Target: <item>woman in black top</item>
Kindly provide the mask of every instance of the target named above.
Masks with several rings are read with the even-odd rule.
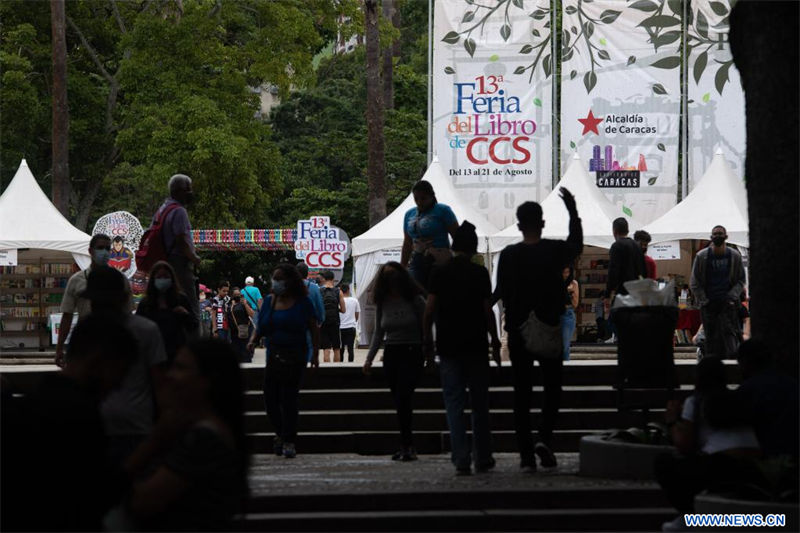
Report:
[[[170,364],[174,359],[179,348],[186,344],[188,334],[198,329],[199,319],[189,311],[191,306],[186,295],[179,290],[174,270],[170,264],[164,261],[159,261],[153,267],[150,273],[146,294],[138,306],[136,314],[152,320],[158,325],[164,344],[168,360]]]

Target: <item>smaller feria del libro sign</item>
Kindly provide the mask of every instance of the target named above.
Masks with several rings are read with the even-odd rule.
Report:
[[[329,216],[314,216],[306,220],[299,220],[297,224],[297,239],[294,244],[296,259],[303,260],[311,269],[330,270],[342,270],[348,255],[348,242],[340,238],[340,229],[331,225]]]

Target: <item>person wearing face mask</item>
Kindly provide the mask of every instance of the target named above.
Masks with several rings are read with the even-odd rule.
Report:
[[[742,338],[741,326],[738,314],[740,298],[745,284],[745,273],[741,256],[738,252],[726,245],[727,233],[723,226],[717,225],[711,231],[711,245],[698,253],[693,264],[690,286],[701,312],[701,318],[705,336],[704,352],[706,357],[715,356],[725,358],[735,357]]]
[[[255,313],[244,300],[242,290],[238,287],[231,288],[231,302],[228,320],[231,343],[241,362],[252,362],[252,355],[247,349],[248,340],[252,334],[251,322]]]
[[[195,315],[189,312],[190,302],[176,282],[176,276],[171,266],[166,261],[159,261],[152,267],[145,296],[140,303],[135,313],[151,320],[158,325],[165,347],[168,363],[173,361],[179,349],[187,343],[188,335],[198,327],[198,320]]]
[[[271,293],[264,301],[259,314],[257,327],[248,344],[248,350],[251,354],[260,338],[267,339],[267,351],[264,384],[264,398],[266,411],[274,429],[273,452],[290,460],[296,456],[295,442],[297,434],[299,387],[306,366],[310,363],[313,369],[319,366],[319,329],[313,306],[298,269],[287,263],[280,263],[272,274]],[[311,341],[310,358],[308,342],[309,332]]]
[[[55,364],[61,367],[65,366],[65,345],[76,312],[79,320],[88,316],[91,310],[91,302],[82,296],[87,287],[88,277],[94,267],[107,266],[111,255],[111,238],[104,234],[96,234],[91,239],[89,245],[89,252],[92,262],[89,268],[78,272],[72,275],[67,283],[60,307],[62,318],[56,346]],[[131,293],[130,286],[126,278],[127,292]]]
[[[428,278],[434,265],[444,265],[452,256],[448,235],[453,237],[459,226],[455,215],[450,207],[437,201],[432,185],[428,181],[420,180],[413,186],[412,191],[416,206],[407,211],[404,218],[404,239],[401,255],[401,264],[408,269],[412,277],[423,287],[427,287]]]
[[[191,231],[191,225],[186,207],[194,201],[191,178],[182,174],[176,174],[171,177],[168,183],[169,196],[154,215],[153,223],[163,217],[162,235],[164,242],[164,248],[167,254],[167,261],[174,269],[175,277],[180,289],[189,300],[189,311],[197,317],[199,323],[200,316],[196,280],[194,269],[200,264],[201,260],[195,251]]]

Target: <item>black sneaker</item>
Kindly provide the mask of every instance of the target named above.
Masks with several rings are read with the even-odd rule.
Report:
[[[456,470],[456,476],[470,476],[472,473],[470,466],[464,466],[462,467],[457,467]]]
[[[557,467],[557,461],[555,456],[552,451],[547,445],[542,442],[539,442],[535,445],[534,452],[539,458],[541,467],[543,468],[550,469]]]
[[[394,461],[399,461],[403,458],[404,454],[404,450],[402,449],[394,453],[391,458]]]
[[[283,442],[281,438],[276,436],[273,440],[273,453],[277,456],[282,456],[283,454]]]
[[[404,462],[414,461],[418,459],[415,448],[411,446],[404,449],[401,460]]]
[[[485,473],[491,470],[496,466],[496,462],[494,458],[490,457],[488,461],[484,463],[479,463],[481,464],[476,463],[475,468],[476,473]]]

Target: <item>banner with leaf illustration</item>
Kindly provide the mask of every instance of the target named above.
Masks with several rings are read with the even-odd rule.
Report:
[[[730,1],[693,0],[688,15],[688,49],[689,57],[688,74],[688,156],[689,190],[693,188],[711,163],[717,148],[721,149],[727,161],[738,176],[744,178],[744,169],[746,142],[744,95],[739,74],[734,64],[728,40]]]
[[[644,225],[665,213],[676,203],[680,130],[680,53],[683,5],[680,0],[564,0],[561,39],[561,159],[562,173],[577,150],[596,184],[619,209],[620,216],[628,215]]]
[[[551,13],[549,0],[436,0],[435,5],[433,35],[433,149],[460,194],[499,228],[515,222],[515,207],[525,200],[542,200],[552,188],[552,75],[555,63],[551,50]]]

